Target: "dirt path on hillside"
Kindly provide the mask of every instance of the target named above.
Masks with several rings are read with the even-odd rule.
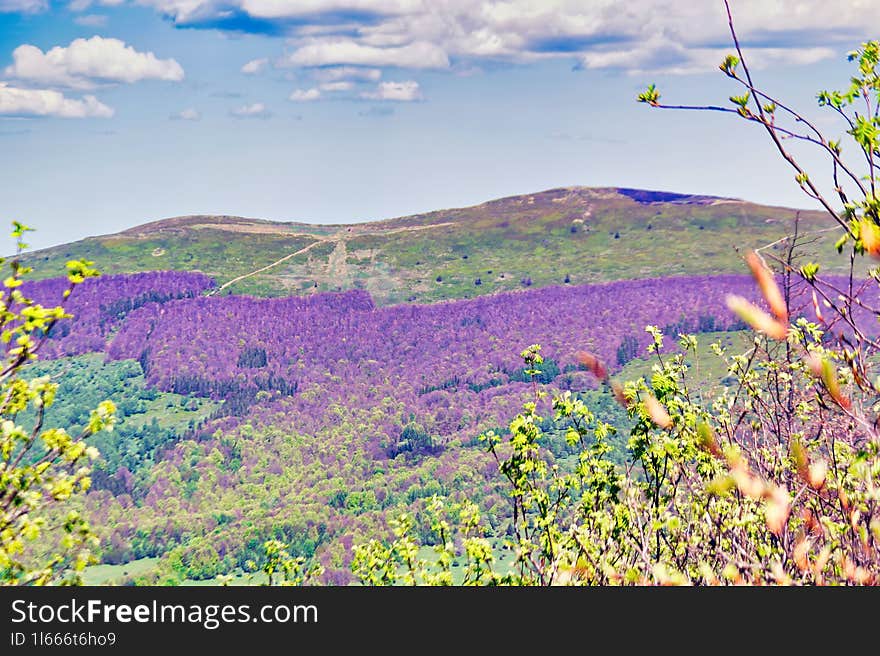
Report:
[[[347,259],[348,255],[345,240],[341,239],[336,242],[336,246],[330,254],[328,258],[328,275],[337,279],[346,277],[348,274]]]
[[[307,246],[293,253],[287,255],[274,262],[251,272],[239,276],[228,281],[207,295],[210,296],[218,293],[235,283],[252,276],[263,272],[280,264],[292,258],[307,252],[316,246],[332,241],[328,239],[320,239]]]
[[[378,231],[367,230],[357,234],[370,235],[386,235],[395,234],[403,232],[413,232],[455,225],[453,222],[444,222],[442,223],[432,224],[421,226],[408,226],[386,230],[376,230]]]
[[[309,235],[317,240],[309,245],[295,252],[289,254],[271,263],[253,271],[233,278],[206,295],[211,296],[221,292],[230,286],[242,280],[266,271],[288,260],[305,253],[317,246],[322,244],[335,243],[336,246],[328,258],[329,272],[337,271],[346,269],[347,250],[345,242],[347,238],[362,236],[383,236],[397,234],[405,232],[414,232],[439,228],[454,225],[452,221],[420,226],[409,226],[385,230],[357,230],[350,227],[329,237],[324,237]]]

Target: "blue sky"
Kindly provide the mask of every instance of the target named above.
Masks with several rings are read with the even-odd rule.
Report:
[[[0,221],[21,220],[37,228],[30,244],[43,247],[171,216],[206,213],[325,223],[370,220],[477,203],[497,197],[571,185],[636,187],[737,197],[773,204],[811,207],[758,129],[722,115],[651,111],[633,100],[648,82],[656,82],[668,101],[722,103],[737,90],[716,68],[730,46],[721,2],[516,0],[91,0],[0,0]],[[872,35],[866,26],[880,25],[880,3],[732,0],[736,22],[759,81],[798,106],[814,110],[817,89],[842,87],[850,73],[844,53]],[[836,137],[842,129],[816,110],[820,124]]]

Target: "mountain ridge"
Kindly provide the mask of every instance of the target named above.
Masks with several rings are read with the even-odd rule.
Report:
[[[694,204],[733,203],[747,203],[741,199],[716,196],[620,187],[593,187],[577,185],[576,186],[558,187],[528,194],[515,194],[461,207],[449,207],[425,212],[350,223],[310,223],[306,221],[286,221],[226,214],[211,214],[203,213],[173,216],[149,221],[117,232],[91,236],[86,238],[104,238],[119,235],[140,236],[167,229],[215,224],[261,227],[287,227],[304,229],[360,227],[393,223],[440,213],[474,209],[527,199],[546,194],[558,194],[565,191],[571,194],[583,194],[600,198],[604,195],[620,194],[641,203],[660,202]]]
[[[828,227],[822,212],[754,204],[740,199],[628,188],[570,186],[489,200],[479,204],[360,223],[314,224],[224,215],[197,214],[161,219],[123,230],[25,254],[25,262],[34,267],[37,279],[59,274],[68,259],[85,257],[109,274],[157,270],[201,271],[214,277],[226,293],[274,296],[366,288],[380,304],[466,298],[523,287],[653,277],[743,272],[739,251],[772,243],[785,236],[798,215],[803,232]],[[824,256],[832,254],[835,237],[827,235],[818,247]]]

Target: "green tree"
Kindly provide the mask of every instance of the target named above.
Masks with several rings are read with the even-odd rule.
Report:
[[[247,561],[248,568],[252,571],[259,571],[267,577],[266,585],[295,586],[305,585],[318,579],[323,572],[323,568],[317,563],[309,563],[305,557],[299,556],[293,557],[284,543],[275,539],[271,539],[264,542],[263,546],[264,552],[263,561],[260,565],[254,561]]]
[[[31,229],[14,221],[12,236],[17,240],[17,254],[9,259],[0,259],[0,264],[10,270],[0,291],[0,336],[5,352],[0,371],[0,583],[9,585],[26,584],[81,583],[80,574],[87,564],[94,561],[91,551],[98,542],[84,517],[72,507],[71,500],[89,489],[91,464],[99,455],[97,449],[87,444],[86,439],[97,432],[113,429],[115,407],[107,400],[92,411],[86,427],[77,435],[71,435],[63,428],[44,427],[44,413],[54,402],[57,386],[47,376],[26,380],[21,376],[23,368],[35,358],[58,321],[71,317],[62,306],[45,307],[28,298],[22,291],[23,279],[31,270],[20,262],[20,254],[27,246],[23,241],[24,234]],[[77,285],[98,274],[89,261],[67,262],[69,286],[64,293],[65,300]],[[33,422],[26,427],[20,423],[21,416],[29,406],[35,409]]]

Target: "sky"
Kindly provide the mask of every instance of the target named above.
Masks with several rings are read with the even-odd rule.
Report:
[[[648,83],[657,83],[666,102],[723,104],[739,89],[718,70],[718,64],[732,48],[722,1],[709,0],[147,0],[0,0],[0,222],[19,220],[37,229],[28,241],[34,249],[113,232],[153,220],[188,214],[221,214],[318,223],[359,222],[478,203],[495,198],[572,185],[632,187],[741,198],[769,204],[813,208],[758,127],[724,114],[652,110],[634,98]],[[880,1],[732,0],[735,24],[757,82],[806,112],[834,137],[844,129],[815,105],[818,89],[844,87],[851,71],[845,53],[875,35],[869,29],[880,24]],[[821,167],[820,156],[803,151],[806,163]],[[9,254],[13,243],[7,238],[0,245]]]

